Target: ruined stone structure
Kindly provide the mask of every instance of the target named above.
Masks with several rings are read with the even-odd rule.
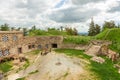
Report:
[[[108,53],[108,48],[109,50],[108,46],[112,43],[109,41],[98,40],[95,40],[91,41],[90,45],[88,47],[85,52],[85,53],[93,56],[98,55],[107,55]]]
[[[119,54],[114,51],[113,51],[109,49],[109,45],[113,43],[110,41],[96,40],[94,42],[93,40],[86,50],[85,53],[92,56],[97,56],[101,55],[108,56],[108,59],[109,57],[112,61],[116,61],[119,57]]]
[[[55,48],[60,48],[61,46],[62,40],[63,42],[63,37],[59,36],[49,36],[33,37],[23,36],[23,32],[19,31],[1,31],[0,34],[0,39],[1,37],[0,42],[0,58],[1,58],[12,55],[17,54],[25,53],[33,50],[42,49],[46,49],[50,48],[48,49]]]

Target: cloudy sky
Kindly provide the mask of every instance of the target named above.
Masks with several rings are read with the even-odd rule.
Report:
[[[116,24],[120,23],[120,0],[0,0],[0,24],[8,23],[11,26],[22,27],[20,26],[30,28],[31,26],[36,25],[38,28],[45,29],[48,27],[54,27],[58,28],[63,25],[64,26],[76,27],[79,32],[87,32],[88,30],[90,21],[93,16],[95,23],[102,25],[103,24],[105,20],[113,20],[117,23]]]

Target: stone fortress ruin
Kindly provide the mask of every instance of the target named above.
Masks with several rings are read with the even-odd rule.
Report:
[[[25,53],[33,50],[42,49],[40,50],[44,49],[59,48],[61,47],[61,44],[63,40],[63,37],[59,36],[49,36],[35,37],[23,36],[23,32],[19,31],[0,31],[0,39],[1,37],[0,42],[0,60],[5,57],[7,57],[17,54]]]
[[[20,55],[18,54],[29,52],[35,50],[43,50],[44,54],[45,53],[49,51],[51,51],[52,48],[65,48],[74,49],[85,50],[85,53],[89,55],[89,54],[92,55],[102,55],[104,54],[109,56],[109,54],[111,59],[113,56],[113,60],[115,55],[116,57],[116,53],[113,54],[113,50],[111,53],[111,50],[108,49],[108,45],[112,43],[108,41],[91,41],[91,43],[86,45],[77,44],[73,44],[69,43],[68,44],[64,43],[63,42],[64,37],[62,36],[24,36],[22,31],[0,31],[0,63],[2,59],[3,61],[3,58],[10,58],[16,55]]]

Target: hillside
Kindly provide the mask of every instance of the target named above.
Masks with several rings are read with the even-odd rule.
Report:
[[[112,41],[112,44],[109,46],[110,48],[111,49],[119,53],[120,53],[120,45],[119,47],[120,43],[120,29],[118,28],[114,28],[112,29],[107,29],[99,34],[95,36],[95,39],[105,40],[109,40]]]
[[[106,40],[115,41],[119,42],[120,40],[120,29],[118,28],[115,28],[111,29],[107,29],[102,32],[94,37],[97,39],[99,39]]]

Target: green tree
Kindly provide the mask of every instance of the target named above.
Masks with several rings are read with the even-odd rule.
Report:
[[[28,34],[27,28],[23,28],[23,32],[24,36],[27,36]]]
[[[35,24],[32,28],[32,30],[36,30],[36,27]]]
[[[74,35],[78,35],[78,32],[76,28],[74,28],[73,31],[74,31]]]
[[[89,28],[88,35],[90,36],[94,36],[96,33],[95,29],[95,25],[93,20],[92,18]]]
[[[18,26],[17,31],[20,31],[21,27],[19,27]]]
[[[76,28],[72,28],[74,29],[68,27],[66,28],[65,29],[68,35],[78,35],[78,32]]]
[[[5,23],[4,25],[1,25],[1,31],[9,31],[9,25]]]
[[[11,27],[11,31],[13,31],[15,28],[16,27]]]
[[[101,30],[99,25],[97,23],[95,26],[95,35],[99,34]]]
[[[115,22],[111,20],[112,21],[105,21],[103,25],[103,30],[107,29],[108,27],[108,29],[112,28],[116,28]]]

